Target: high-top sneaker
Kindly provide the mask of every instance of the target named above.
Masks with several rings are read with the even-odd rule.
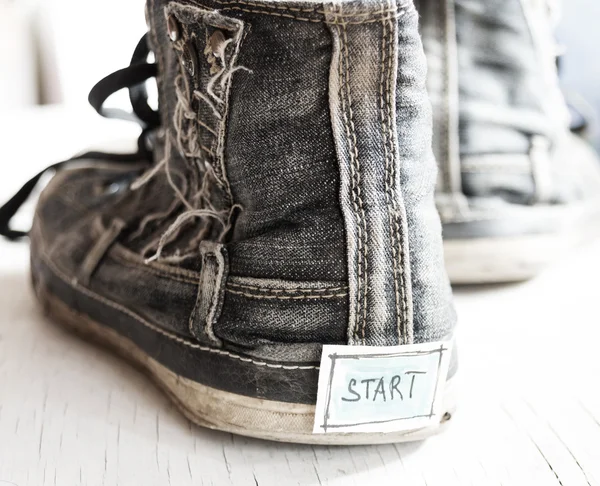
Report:
[[[117,350],[147,371],[191,420],[204,426],[272,440],[341,444],[389,442],[418,439],[437,431],[452,416],[452,380],[457,366],[451,348],[455,316],[442,256],[441,226],[434,202],[436,166],[431,149],[432,121],[426,90],[426,67],[413,2],[347,1],[335,3],[228,0],[178,1],[148,0],[149,35],[137,47],[131,66],[99,82],[89,99],[102,114],[113,115],[102,103],[116,89],[129,88],[134,112],[144,127],[137,154],[124,156],[92,152],[52,167],[60,170],[41,195],[30,237],[33,282],[38,296],[54,318]],[[13,240],[25,235],[9,226],[10,219],[38,182],[38,174],[0,212],[0,232]],[[160,115],[149,107],[143,82],[157,75]],[[151,48],[157,64],[146,63]]]
[[[521,280],[534,276],[565,250],[595,234],[600,225],[600,161],[588,144],[569,130],[569,115],[559,87],[553,31],[557,10],[556,3],[548,0],[420,0],[420,12],[423,18],[423,35],[430,71],[428,85],[434,106],[434,146],[440,169],[436,197],[443,224],[447,267],[451,280],[457,283],[499,282]]]

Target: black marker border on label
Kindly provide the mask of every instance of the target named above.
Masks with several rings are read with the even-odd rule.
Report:
[[[324,415],[322,429],[323,427],[325,434],[327,431],[329,415],[329,411],[332,391],[331,390],[331,386],[334,374],[334,370],[338,354],[334,353],[328,356],[331,360],[330,372],[329,374],[327,386],[327,400]]]
[[[331,359],[331,365],[327,385],[327,400],[323,420],[321,427],[326,434],[328,428],[330,429],[359,426],[364,425],[371,425],[395,422],[419,418],[430,418],[434,416],[434,411],[436,403],[438,399],[439,383],[443,358],[443,352],[450,350],[442,344],[438,349],[426,351],[419,351],[388,353],[366,354],[342,354],[333,353],[327,356]],[[329,424],[329,411],[331,400],[332,391],[331,389],[336,361],[340,359],[362,359],[383,358],[406,357],[428,355],[437,354],[439,354],[436,383],[430,413],[425,415],[418,415],[380,421],[373,421],[345,424]]]

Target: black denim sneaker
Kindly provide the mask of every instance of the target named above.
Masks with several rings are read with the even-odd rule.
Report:
[[[434,148],[440,167],[436,198],[443,224],[447,267],[451,280],[457,283],[471,283],[516,281],[534,276],[567,249],[594,236],[600,227],[600,162],[596,154],[584,140],[570,131],[568,111],[559,87],[556,65],[556,49],[553,34],[553,20],[556,16],[555,2],[543,0],[420,0],[420,8],[423,19],[423,36],[430,69],[428,84],[434,107]]]
[[[111,347],[144,369],[192,421],[207,427],[273,440],[341,444],[389,442],[419,439],[439,430],[449,419],[453,407],[451,382],[457,366],[450,349],[455,319],[442,253],[441,228],[434,201],[436,166],[431,149],[432,119],[425,83],[426,65],[413,2],[346,1],[339,3],[207,0],[195,1],[148,0],[149,35],[137,47],[131,66],[106,78],[95,87],[89,99],[102,115],[118,114],[103,108],[103,101],[116,89],[129,88],[134,114],[144,127],[137,155],[90,153],[50,167],[59,170],[41,195],[30,235],[32,274],[37,295],[53,318]],[[26,236],[8,223],[41,178],[37,175],[0,212],[0,233],[13,240]],[[149,107],[143,81],[158,77],[160,115]],[[157,64],[145,62],[152,50]]]

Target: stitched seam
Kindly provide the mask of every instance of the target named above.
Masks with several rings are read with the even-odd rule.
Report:
[[[194,325],[200,304],[200,302],[202,295],[202,287],[203,281],[201,277],[197,283],[196,300],[188,321],[188,328],[191,335],[199,339],[199,337],[195,331],[195,326]],[[204,271],[206,264],[206,257],[205,253],[202,257],[202,268]]]
[[[255,299],[288,300],[309,300],[330,299],[343,297],[347,297],[347,293],[334,294],[322,295],[303,295],[299,296],[269,295],[261,295],[251,294],[244,292],[226,288],[226,292],[237,295],[241,295],[247,297]]]
[[[366,19],[358,21],[347,21],[343,20],[339,23],[336,18],[333,23],[335,24],[344,26],[349,25],[358,25],[381,22],[383,20],[395,20],[398,18],[396,13],[395,15],[390,15],[382,19],[382,18],[378,16],[373,18]]]
[[[254,8],[246,8],[234,6],[229,7],[224,7],[218,10],[221,11],[238,11],[257,14],[267,15],[279,17],[292,19],[306,22],[317,23],[323,23],[325,19],[304,17],[293,14],[283,13],[272,11],[262,10]]]
[[[320,366],[314,366],[284,365],[269,363],[248,358],[242,356],[228,351],[207,347],[189,341],[148,322],[133,312],[121,305],[105,298],[84,287],[80,286],[66,275],[56,266],[51,261],[43,252],[40,257],[53,273],[65,283],[83,294],[99,302],[123,313],[129,316],[146,327],[170,339],[188,347],[194,349],[215,354],[223,355],[237,360],[271,368],[290,370],[309,370],[313,369],[318,370]]]
[[[392,152],[392,171],[391,175],[393,196],[393,216],[395,227],[394,235],[397,238],[403,234],[402,226],[399,224],[400,212],[398,205],[398,199],[397,188],[395,182],[397,178],[396,176],[395,149],[394,136],[396,128],[392,126],[391,122],[392,118],[391,114],[395,108],[392,103],[391,90],[397,88],[392,84],[393,78],[392,61],[395,55],[391,37],[390,35],[388,46],[388,60],[389,64],[388,77],[387,103],[389,111],[388,120],[390,137],[390,144]],[[404,336],[404,343],[408,343],[408,306],[404,268],[405,258],[404,245],[398,240],[395,241],[399,251],[399,260],[395,265],[400,265],[398,269],[400,281],[399,289],[402,302],[402,314],[399,320],[398,325],[403,327],[399,330],[401,342]],[[393,26],[389,20],[390,32],[392,32]]]
[[[317,8],[319,7],[309,8],[297,8],[286,6],[280,6],[268,4],[260,4],[256,2],[251,1],[239,0],[213,0],[217,3],[223,5],[241,4],[246,5],[281,10],[296,12],[314,13],[318,11]]]
[[[339,76],[341,81],[340,92],[346,134],[350,157],[350,168],[352,176],[352,195],[353,205],[357,219],[358,241],[357,263],[358,267],[357,290],[356,308],[357,320],[354,331],[354,338],[360,341],[357,331],[361,330],[363,344],[365,339],[366,315],[367,284],[366,280],[367,264],[367,249],[364,240],[366,233],[366,226],[363,202],[360,193],[360,167],[352,108],[349,81],[349,57],[347,43],[347,34],[345,25],[337,28],[340,41],[344,54],[340,53]],[[361,309],[364,325],[360,327]],[[363,294],[363,301],[361,305],[361,289]]]
[[[239,11],[258,14],[268,15],[308,22],[317,23],[322,23],[325,21],[322,19],[313,19],[305,17],[301,17],[296,15],[290,14],[281,13],[270,11],[265,11],[261,10],[238,7],[225,7],[219,10],[224,11]]]
[[[338,25],[342,25],[372,23],[379,22],[383,20],[380,15],[372,18],[367,17],[373,13],[369,12],[358,12],[345,14],[333,12],[327,12],[323,10],[301,9],[292,7],[271,5],[263,5],[253,2],[249,2],[241,0],[237,1],[226,2],[215,0],[214,1],[222,5],[230,5],[234,4],[247,5],[259,8],[244,8],[236,6],[223,7],[217,10],[213,7],[196,3],[192,4],[185,0],[186,6],[198,7],[217,12],[232,10],[258,14],[269,15],[297,20],[315,23],[322,23]],[[332,15],[336,18],[333,22],[323,18],[312,18],[296,15],[296,12],[312,13],[321,16],[324,14]],[[407,6],[409,2],[405,2],[396,9],[388,11],[391,15],[388,16],[389,21],[397,18],[397,12],[398,8]],[[365,17],[367,18],[355,21],[343,21],[339,22],[338,19],[350,18],[350,19],[359,17]],[[288,11],[293,13],[291,14],[279,13],[283,11]],[[271,10],[261,10],[259,9],[273,9]]]
[[[346,87],[351,130],[353,139],[354,155],[356,167],[356,191],[359,203],[361,213],[360,218],[363,227],[363,231],[361,235],[363,251],[363,271],[362,275],[363,297],[363,313],[362,336],[362,343],[365,344],[367,313],[367,301],[368,281],[367,236],[366,218],[364,209],[364,205],[361,194],[361,167],[358,149],[352,104],[352,99],[350,90],[349,71],[350,62],[346,24],[342,28],[344,36],[344,54],[346,61],[345,65],[346,75]]]
[[[349,18],[353,19],[355,18],[364,17],[368,19],[377,19],[381,20],[384,15],[397,14],[398,10],[397,8],[393,8],[385,9],[382,8],[379,12],[374,13],[373,11],[356,12],[350,13],[333,13],[334,18],[338,18],[342,19]],[[326,12],[322,10],[317,10],[316,13],[325,14]]]
[[[440,116],[433,116],[438,127],[435,131],[437,135],[434,132],[433,142],[433,146],[438,165],[438,179],[436,185],[436,193],[450,194],[450,178],[449,159],[448,155],[449,151],[449,143],[448,139],[449,127],[449,85],[448,72],[449,68],[447,60],[448,55],[447,50],[442,50],[441,55],[442,60],[439,75],[443,81],[441,85],[440,94],[440,102],[439,107],[434,107],[434,112],[438,111]],[[432,9],[433,20],[431,21],[435,24],[436,40],[441,46],[445,46],[447,26],[446,15],[446,0],[439,1],[439,8]]]
[[[329,13],[317,7],[309,8],[304,8],[285,6],[276,5],[265,3],[261,4],[253,1],[237,0],[213,0],[217,3],[223,5],[246,5],[252,7],[275,10],[292,12],[321,14],[321,15]],[[369,16],[373,15],[373,11],[363,11],[365,12],[360,12],[344,14],[333,14],[339,16],[348,17]],[[397,11],[397,9],[390,9],[388,10],[384,10],[383,13],[392,13]]]
[[[353,21],[347,21],[342,19],[347,18],[354,18],[352,15],[342,16],[334,14],[335,17],[333,21],[323,19],[303,17],[291,14],[287,14],[283,13],[238,7],[224,7],[218,11],[240,11],[250,13],[275,16],[285,18],[314,23],[322,23],[345,26],[346,25],[356,25],[379,22],[383,21],[381,17],[369,18]],[[388,16],[386,19],[390,20],[398,18],[396,14]],[[337,21],[340,17],[343,21]]]
[[[277,294],[284,293],[288,293],[292,294],[297,293],[306,293],[310,294],[315,293],[315,294],[319,293],[341,291],[347,291],[349,287],[345,286],[336,287],[316,288],[306,288],[284,289],[276,289],[265,287],[254,286],[245,284],[239,284],[232,282],[228,282],[227,287],[252,290],[262,292]]]
[[[391,39],[391,27],[389,33],[387,21],[382,21],[382,42],[381,47],[382,51],[380,87],[380,111],[382,132],[384,136],[385,176],[385,193],[388,210],[389,227],[392,253],[392,262],[394,281],[396,316],[396,324],[399,343],[403,343],[401,325],[402,327],[402,318],[400,306],[400,291],[399,287],[397,241],[396,237],[398,229],[397,218],[395,214],[394,193],[392,190],[394,183],[393,169],[394,159],[389,113],[386,114],[386,109],[391,110],[390,104],[389,91],[391,87],[388,76],[388,85],[386,88],[386,69],[391,70],[391,59],[390,55]],[[387,107],[383,104],[387,102]]]
[[[341,28],[337,28],[340,34],[341,46],[343,50],[343,54],[340,58],[340,67],[343,71],[341,77],[342,82],[343,110],[347,132],[350,160],[350,166],[352,177],[352,195],[355,205],[355,211],[357,220],[358,240],[358,264],[357,287],[357,320],[354,332],[355,339],[360,341],[358,333],[362,327],[362,342],[364,342],[365,336],[365,331],[361,324],[360,320],[362,316],[361,311],[365,305],[364,298],[361,302],[361,290],[366,295],[366,289],[363,290],[364,282],[363,266],[366,262],[364,261],[365,251],[363,247],[364,236],[362,234],[362,200],[360,196],[360,175],[357,168],[358,162],[356,140],[354,132],[355,128],[352,120],[351,109],[351,103],[349,83],[349,57],[347,51],[347,38],[345,25]],[[345,36],[342,38],[342,32]],[[346,105],[347,100],[348,108]]]
[[[454,7],[449,0],[443,0],[440,5],[441,15],[439,19],[440,25],[440,42],[445,48],[442,54],[443,60],[442,72],[443,84],[443,90],[440,110],[441,114],[439,122],[441,128],[438,146],[441,153],[438,154],[441,159],[439,163],[441,175],[441,186],[438,191],[445,194],[455,195],[461,192],[460,183],[460,172],[455,172],[460,169],[459,151],[455,145],[455,133],[457,120],[452,109],[456,108],[452,100],[456,90],[456,68],[452,60],[456,56],[455,19]]]
[[[285,294],[295,295],[302,293],[310,295],[314,294],[314,298],[319,298],[321,293],[330,292],[346,292],[340,295],[346,296],[347,294],[347,286],[337,287],[330,287],[319,289],[305,288],[307,289],[295,289],[291,290],[285,289],[277,289],[227,282],[226,287],[228,291],[229,288],[238,289],[245,289],[258,292],[270,293],[274,295]],[[188,279],[183,276],[178,276],[168,273],[163,273],[150,265],[137,265],[133,262],[127,260],[119,253],[115,252],[111,252],[110,257],[119,263],[133,269],[142,271],[165,279],[193,285],[198,285],[200,277],[197,279]]]
[[[205,326],[205,333],[216,343],[222,345],[222,341],[216,336],[214,329],[214,325],[220,316],[220,312],[222,309],[222,302],[221,298],[224,297],[225,287],[228,271],[227,263],[222,246],[220,244],[216,253],[215,251],[210,257],[216,259],[217,268],[214,289],[210,305],[208,311]]]
[[[401,323],[403,327],[402,332],[405,344],[409,343],[408,317],[409,313],[408,308],[409,306],[406,288],[407,284],[405,277],[404,265],[411,264],[407,261],[404,244],[399,241],[397,243],[399,251],[399,261],[400,289],[402,300],[402,314]],[[403,236],[403,228],[399,221],[400,215],[400,211],[398,207],[398,200],[397,187],[395,184],[396,178],[396,164],[392,164],[392,175],[394,198],[393,197],[394,211],[394,221],[396,230],[395,235]],[[395,108],[392,103],[391,94],[391,89],[397,89],[392,84],[393,79],[392,60],[395,56],[393,46],[390,40],[388,56],[390,67],[388,75],[388,82],[389,86],[388,93],[388,105],[391,114]],[[391,122],[392,118],[390,116],[389,120],[393,154],[396,155],[395,148],[394,137],[396,127],[392,127]],[[390,28],[392,26],[390,21]]]
[[[344,92],[344,86],[345,80],[343,72],[342,40],[340,27],[336,25],[336,29],[340,44],[340,48],[338,64],[338,76],[340,84],[339,95],[343,117],[344,126],[346,134],[346,141],[351,159],[352,157],[351,137],[350,133]],[[353,340],[358,338],[358,319],[360,311],[361,273],[361,258],[362,260],[361,246],[362,238],[359,236],[357,244],[358,245],[356,258],[358,270],[357,275],[356,302],[355,306],[356,310],[356,316],[352,331]],[[353,209],[357,220],[357,227],[359,235],[361,231],[359,217],[359,211],[355,189],[355,173],[353,164],[351,160],[349,165],[351,174],[351,197]]]
[[[148,269],[148,271],[156,272],[157,275],[165,276],[169,275],[178,276],[185,279],[191,283],[197,283],[200,278],[200,273],[166,266],[159,263],[153,262],[147,264],[139,257],[135,254],[131,254],[126,248],[118,244],[113,247],[111,254],[114,253],[124,262],[126,262],[138,268]]]
[[[356,17],[351,14],[343,15],[339,15],[333,14],[334,19],[333,21],[325,20],[324,23],[331,23],[335,25],[358,25],[381,22],[385,20],[393,20],[398,18],[398,10],[392,10],[393,14],[382,17],[379,12],[374,16],[359,20],[345,20],[349,18],[352,19]]]
[[[114,260],[122,265],[126,266],[133,269],[142,271],[168,280],[180,282],[195,285],[199,284],[197,280],[187,279],[184,277],[176,277],[178,276],[163,273],[149,266],[137,265],[122,258],[121,255],[111,253],[110,255]]]
[[[443,177],[445,186],[444,191],[451,192],[451,177],[449,163],[449,132],[450,128],[449,124],[450,110],[449,106],[450,100],[450,87],[449,70],[448,53],[446,49],[442,54],[444,60],[443,67],[444,95],[442,98],[442,112],[443,110],[442,121],[443,119],[441,142],[443,151],[441,155],[444,160]],[[442,45],[446,45],[448,34],[448,21],[447,0],[443,0],[441,7],[443,28],[441,31],[442,39]]]
[[[341,111],[343,115],[343,121],[349,154],[351,154],[351,140],[344,93],[344,87],[345,79],[343,73],[342,39],[340,27],[336,25],[335,29],[337,33],[340,45],[339,48],[338,70],[339,86],[339,97],[341,105]],[[357,244],[356,262],[357,266],[357,277],[355,305],[356,316],[354,322],[349,323],[353,326],[352,333],[352,337],[355,341],[357,337],[358,318],[360,311],[360,301],[361,281],[360,277],[361,273],[361,239],[359,236]],[[351,160],[349,166],[351,174],[351,197],[353,210],[358,223],[359,210],[355,190],[355,180],[354,167]],[[359,223],[357,225],[358,232],[360,233]]]
[[[257,7],[261,9],[267,9],[297,13],[321,14],[319,15],[331,14],[331,12],[327,12],[317,7],[311,8],[304,8],[276,5],[263,3],[263,4],[251,1],[241,0],[234,0],[230,1],[220,0],[213,0],[220,5],[246,5],[252,7]],[[373,12],[369,11],[359,12],[355,12],[346,14],[341,14],[334,13],[332,14],[338,17],[368,17],[373,15]],[[382,10],[382,14],[396,13],[398,9],[407,6],[403,4],[394,9]],[[220,10],[223,10],[228,7],[225,7]]]

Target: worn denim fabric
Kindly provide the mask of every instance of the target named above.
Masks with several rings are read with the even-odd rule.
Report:
[[[423,18],[423,35],[430,68],[429,87],[437,116],[435,126],[435,148],[440,167],[437,202],[444,222],[506,218],[506,213],[541,204],[557,205],[595,198],[600,186],[599,164],[597,158],[584,141],[570,134],[568,112],[559,84],[556,66],[557,49],[553,34],[558,2],[546,0],[421,0],[420,7]]]
[[[152,46],[159,66],[158,84],[163,127],[154,136],[155,166],[143,174],[109,166],[64,172],[49,185],[41,199],[32,236],[34,269],[38,282],[95,319],[105,320],[109,300],[115,327],[134,314],[152,324],[152,329],[207,347],[284,363],[317,362],[322,344],[393,345],[450,338],[456,322],[443,263],[440,224],[433,198],[437,169],[431,148],[432,116],[426,89],[426,62],[418,31],[418,15],[411,1],[346,1],[337,3],[203,0],[148,0],[147,11]],[[49,275],[58,273],[64,277],[56,284]]]
[[[555,56],[557,52],[552,33],[553,27],[549,2],[522,0],[456,0],[456,27],[459,50],[460,94],[460,114],[461,154],[474,155],[489,153],[517,153],[526,154],[530,151],[532,138],[537,136],[546,138],[552,145],[568,122],[566,108],[559,89],[556,73]]]

